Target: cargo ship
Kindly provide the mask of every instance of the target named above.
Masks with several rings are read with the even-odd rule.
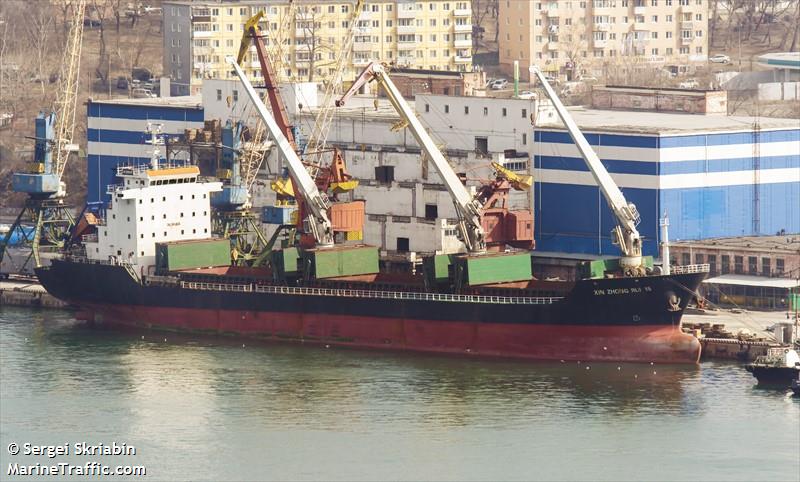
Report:
[[[80,249],[35,270],[42,284],[54,296],[78,307],[82,318],[91,322],[164,330],[332,345],[484,356],[536,359],[695,363],[699,359],[700,346],[696,339],[678,329],[683,312],[706,273],[704,267],[674,267],[670,275],[589,278],[573,282],[535,280],[491,283],[468,287],[455,294],[446,283],[448,269],[442,275],[445,285],[437,284],[435,265],[428,274],[378,273],[378,249],[360,246],[278,251],[281,261],[262,268],[231,266],[228,240],[209,239],[211,194],[221,189],[219,182],[201,182],[197,166],[121,166],[117,173],[122,182],[107,189],[112,196],[111,205],[95,233],[83,236]],[[504,257],[506,276],[516,280],[530,274],[529,252]],[[479,276],[481,271],[472,259],[466,267]],[[469,256],[453,255],[455,265]],[[485,260],[503,256],[487,254]]]
[[[271,241],[258,258],[267,262],[250,266],[232,265],[232,242],[211,237],[212,200],[227,188],[219,182],[204,182],[197,166],[167,164],[154,155],[150,165],[118,167],[119,183],[108,187],[111,202],[95,231],[85,233],[63,258],[35,271],[49,293],[80,308],[85,320],[151,329],[249,337],[324,345],[526,359],[682,363],[696,363],[701,355],[698,339],[679,330],[682,315],[708,271],[708,264],[678,267],[654,266],[652,258],[642,256],[637,209],[624,198],[541,74],[541,80],[618,220],[613,233],[623,257],[584,263],[577,281],[537,280],[532,271],[530,249],[489,251],[488,241],[503,213],[497,211],[498,190],[471,195],[379,64],[370,64],[336,105],[340,105],[366,82],[377,81],[442,179],[457,211],[456,231],[464,249],[460,252],[425,256],[421,272],[381,272],[378,249],[336,234],[336,205],[300,159],[285,120],[277,123],[236,62],[230,62],[286,164],[297,203],[297,223],[288,230],[303,235],[277,247]],[[514,182],[499,170],[496,187],[501,191]]]

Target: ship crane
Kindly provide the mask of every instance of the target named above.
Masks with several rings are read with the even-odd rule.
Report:
[[[481,221],[482,204],[470,194],[413,111],[389,77],[385,67],[381,63],[373,62],[366,67],[346,93],[335,104],[339,108],[363,86],[371,81],[376,81],[384,91],[391,103],[400,115],[427,156],[441,177],[454,203],[458,218],[458,230],[459,236],[471,254],[479,254],[486,251],[485,233]]]
[[[328,247],[333,246],[334,242],[332,225],[327,213],[331,205],[327,195],[319,190],[314,180],[308,172],[296,152],[293,145],[268,110],[241,68],[233,57],[227,57],[226,60],[232,67],[242,83],[246,93],[274,140],[277,148],[286,161],[289,173],[296,187],[295,192],[299,191],[308,213],[305,220],[305,227],[312,235],[318,247]]]
[[[79,149],[73,142],[82,44],[84,13],[87,0],[75,0],[59,76],[54,107],[50,114],[40,113],[35,120],[35,160],[29,164],[28,172],[18,172],[13,174],[12,185],[14,191],[29,195],[25,205],[12,226],[0,243],[0,265],[7,253],[13,235],[18,234],[24,245],[31,248],[23,263],[14,267],[24,273],[30,261],[37,267],[41,266],[40,252],[58,250],[63,247],[75,222],[69,207],[65,203],[66,190],[63,175],[71,154]],[[27,221],[32,221],[34,225],[32,231],[22,224]]]
[[[554,91],[539,68],[532,65],[528,70],[537,77],[545,92],[568,131],[617,220],[617,224],[612,231],[613,240],[614,244],[618,245],[622,253],[619,263],[625,276],[637,276],[645,274],[642,262],[642,242],[637,226],[640,220],[640,216],[636,207],[633,203],[627,201],[619,188],[613,180],[567,110]]]

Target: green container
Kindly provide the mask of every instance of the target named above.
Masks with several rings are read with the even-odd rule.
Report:
[[[299,270],[298,266],[299,252],[296,247],[290,247],[278,250],[273,250],[270,255],[271,257],[271,264],[273,271],[282,276],[287,274],[292,275],[297,274]]]
[[[369,246],[360,246],[356,247],[341,247],[325,249],[316,249],[304,251],[302,255],[307,277],[313,277],[319,279],[377,273],[379,269],[379,255],[377,247]]]
[[[481,285],[507,282],[526,281],[532,279],[531,257],[529,252],[521,253],[508,253],[477,256],[456,256],[454,260],[461,279],[459,285],[477,286]]]
[[[423,269],[428,283],[433,285],[447,283],[450,277],[450,270],[449,268],[452,263],[451,255],[437,255],[426,257],[423,261]]]
[[[156,264],[158,272],[183,270],[219,266],[226,266],[231,264],[231,248],[229,239],[205,239],[199,240],[160,243],[156,243]]]

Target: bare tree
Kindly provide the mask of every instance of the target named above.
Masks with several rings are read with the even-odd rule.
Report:
[[[34,73],[35,79],[41,85],[41,94],[45,95],[45,85],[46,79],[50,76],[46,72],[46,66],[51,65],[49,57],[52,51],[50,43],[50,35],[53,29],[53,17],[47,9],[41,9],[34,5],[28,4],[26,14],[27,20],[24,24],[27,40],[30,46],[32,57],[32,62],[35,69]]]
[[[588,48],[587,33],[586,25],[580,26],[572,24],[560,26],[556,32],[548,32],[549,35],[558,34],[558,41],[562,48],[571,66],[572,75],[570,81],[581,75],[584,66],[585,56]]]
[[[320,6],[316,5],[311,7],[305,6],[298,8],[295,24],[296,32],[302,32],[302,36],[296,38],[297,45],[305,45],[304,52],[296,49],[298,57],[293,62],[296,66],[298,61],[308,63],[308,73],[304,76],[309,83],[314,81],[317,70],[334,63],[329,59],[325,59],[325,54],[333,52],[333,45],[322,36],[323,24],[329,21],[321,12]],[[370,20],[361,20],[366,23]],[[331,28],[326,30],[333,31]]]

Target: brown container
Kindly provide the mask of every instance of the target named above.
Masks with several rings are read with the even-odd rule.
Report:
[[[497,211],[484,211],[482,218],[482,226],[485,233],[486,242],[491,243],[503,242],[507,240],[506,229],[506,220],[507,216],[504,211],[499,210]]]
[[[365,201],[359,200],[357,201],[338,203],[332,205],[329,214],[334,231],[339,232],[363,231],[365,212]]]
[[[519,211],[512,211],[508,213],[505,224],[507,239],[514,241],[529,241],[533,240],[533,217],[530,211],[524,210]]]

